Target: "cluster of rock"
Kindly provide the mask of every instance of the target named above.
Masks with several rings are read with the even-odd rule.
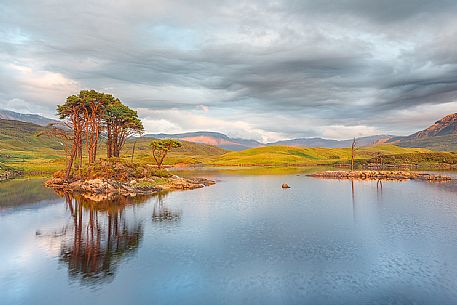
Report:
[[[0,181],[2,181],[10,179],[23,175],[24,174],[20,171],[12,170],[2,170],[0,167]]]
[[[338,179],[347,179],[378,180],[416,180],[439,181],[445,181],[452,180],[452,178],[448,176],[441,175],[437,175],[426,173],[413,172],[407,171],[326,171],[307,175],[313,177],[325,178]]]
[[[200,188],[215,184],[214,181],[202,178],[182,178],[177,176],[173,176],[169,178],[160,178],[160,177],[136,180],[132,180],[128,182],[122,182],[110,179],[98,179],[68,181],[58,178],[54,178],[49,180],[44,184],[48,187],[65,192],[74,192],[92,201],[101,201],[114,199],[121,196],[128,197],[132,197],[148,195],[152,195],[162,191],[185,190]]]
[[[160,187],[162,191],[183,190],[187,190],[205,187],[206,186],[214,185],[215,181],[202,178],[195,177],[193,178],[183,178],[175,175],[171,177],[173,178],[169,178],[167,182],[158,186]]]

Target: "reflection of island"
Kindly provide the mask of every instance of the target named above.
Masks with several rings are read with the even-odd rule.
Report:
[[[133,214],[126,214],[126,206],[135,202],[121,198],[114,202],[92,202],[79,198],[73,198],[65,193],[66,203],[71,216],[70,220],[60,233],[54,233],[50,236],[61,239],[60,248],[60,261],[68,265],[69,274],[71,279],[78,280],[83,284],[91,284],[95,282],[108,281],[112,279],[118,266],[122,260],[135,252],[139,247],[143,234],[143,225]]]
[[[167,194],[165,193],[159,193],[156,197],[156,201],[153,208],[152,219],[153,222],[176,222],[180,221],[181,217],[181,210],[175,211],[166,206],[163,201]]]
[[[16,179],[0,182],[0,211],[4,209],[14,209],[26,207],[33,205],[37,205],[37,203],[46,200],[55,200],[59,197],[51,190],[43,187],[43,179],[35,179]]]

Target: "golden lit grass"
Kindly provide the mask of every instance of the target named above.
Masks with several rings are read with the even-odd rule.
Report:
[[[230,166],[269,165],[273,165],[277,166],[286,165],[308,165],[345,163],[351,159],[351,148],[304,148],[284,146],[268,146],[266,147],[254,148],[238,152],[229,152],[211,161],[212,164],[224,166]],[[426,149],[408,148],[403,148],[392,145],[382,145],[378,146],[356,148],[356,160],[369,159],[375,157],[379,154],[385,155],[411,153],[425,153],[430,151]]]

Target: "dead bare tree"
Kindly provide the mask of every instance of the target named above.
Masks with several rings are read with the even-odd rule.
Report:
[[[355,149],[356,151],[356,138],[354,137],[351,148],[351,171],[355,170],[354,169]]]

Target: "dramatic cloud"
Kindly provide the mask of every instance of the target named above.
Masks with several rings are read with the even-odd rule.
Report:
[[[357,0],[333,1],[329,0],[175,1],[166,0],[104,1],[37,1],[3,0],[0,10],[0,107],[25,112],[37,112],[52,117],[56,105],[63,102],[65,97],[82,89],[91,88],[112,93],[132,107],[137,108],[149,132],[172,132],[209,130],[266,141],[295,137],[318,136],[341,138],[379,133],[407,134],[424,127],[450,112],[456,112],[457,96],[457,2],[449,0],[379,0],[375,1]]]

